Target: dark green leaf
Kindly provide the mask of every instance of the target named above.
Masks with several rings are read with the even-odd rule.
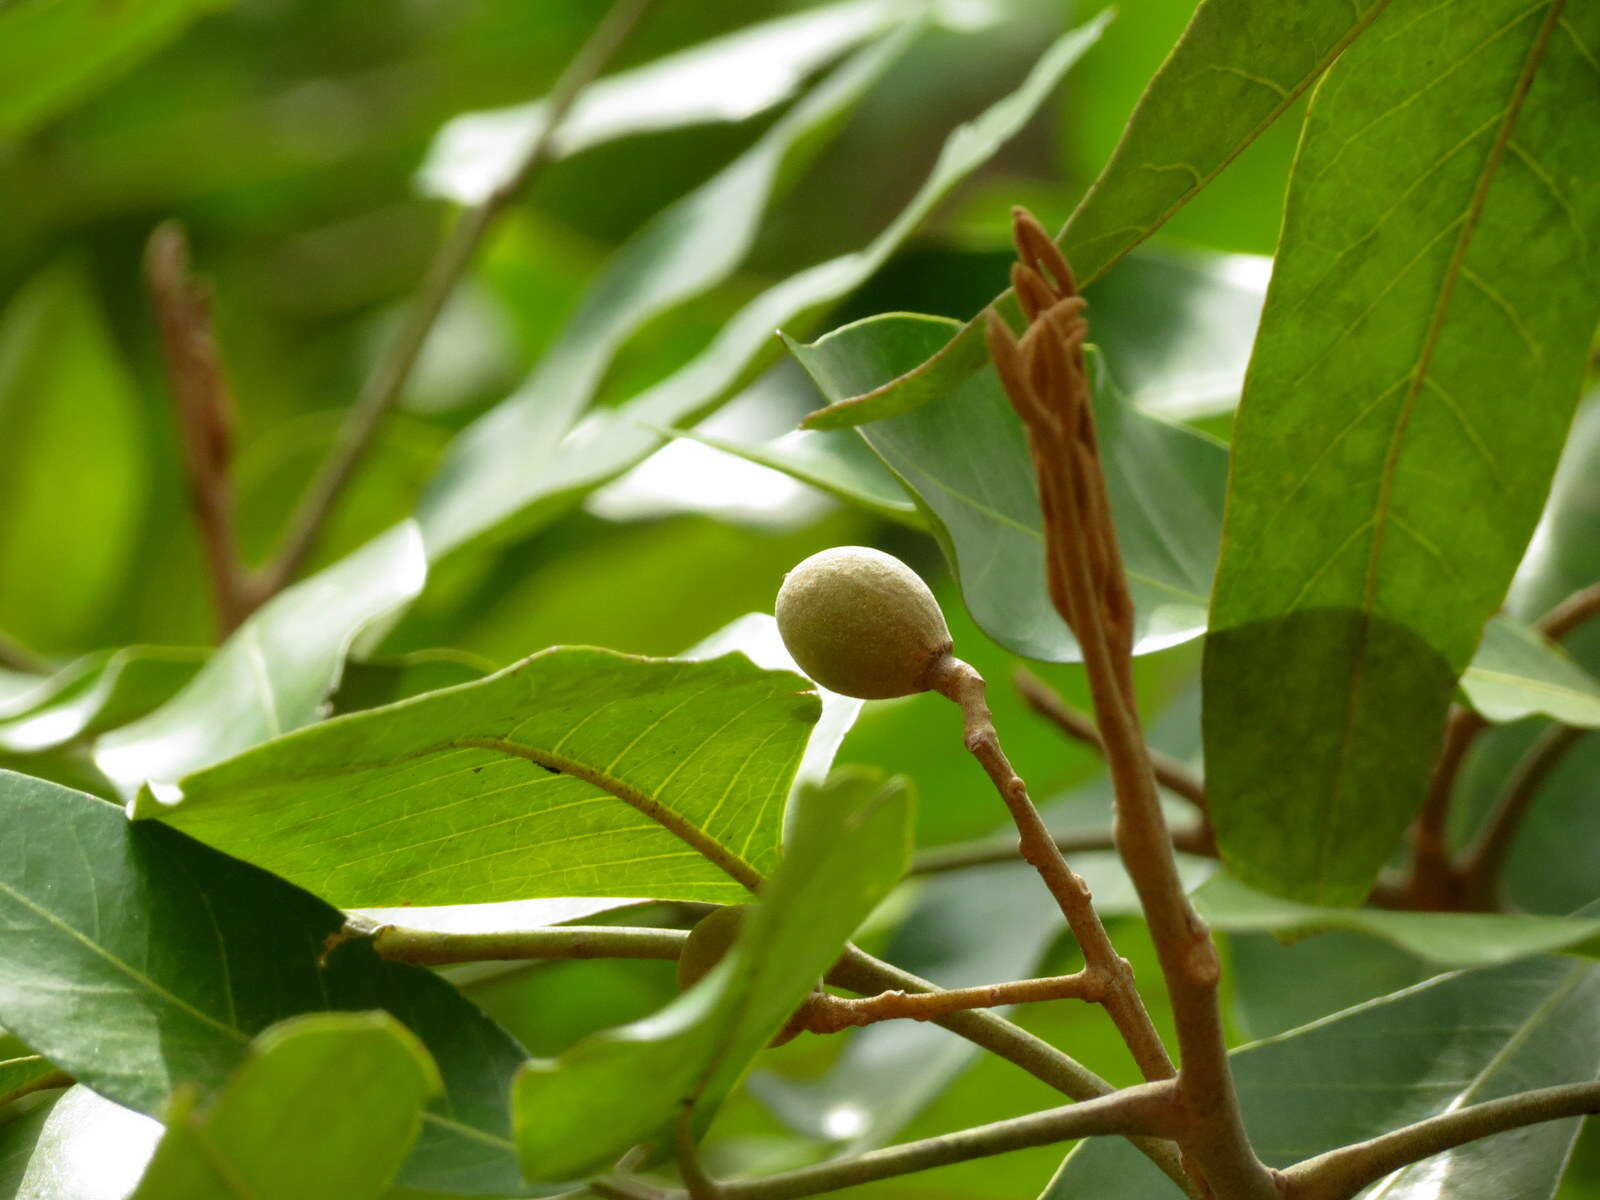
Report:
[[[7,467],[0,475],[0,626],[41,651],[79,650],[119,595],[136,549],[149,475],[139,394],[104,323],[83,270],[64,262],[32,278],[13,299],[0,320],[0,445],[5,447]],[[94,6],[94,0],[71,4],[27,3],[0,9],[0,61],[17,48],[6,36],[7,24]],[[15,94],[18,79],[0,63],[5,97]]]
[[[214,1100],[204,1104],[194,1089],[180,1089],[166,1113],[167,1130],[131,1200],[375,1200],[388,1188],[418,1133],[424,1103],[441,1090],[438,1071],[414,1035],[386,1012],[357,1014],[314,1014],[290,1019],[262,1032]]]
[[[986,633],[1018,654],[1051,661],[1077,660],[1077,644],[1049,600],[1044,575],[1042,519],[1025,435],[994,373],[985,369],[946,396],[917,410],[862,427],[860,433],[923,505],[959,577],[967,606]],[[1207,597],[1220,527],[1227,453],[1211,439],[1143,415],[1122,400],[1097,360],[1096,413],[1103,456],[1136,609],[1136,650],[1147,653],[1198,636],[1204,629]],[[854,395],[920,361],[951,332],[953,321],[894,313],[850,325],[794,352],[827,397]]]
[[[286,590],[251,616],[181,692],[148,716],[99,740],[96,750],[96,764],[126,792],[133,792],[146,780],[169,782],[191,771],[318,719],[327,695],[338,681],[355,638],[404,606],[421,590],[427,569],[417,528],[408,520],[342,560]]]
[[[343,927],[343,914],[285,882],[210,849],[156,822],[128,823],[116,806],[36,779],[0,773],[0,805],[12,848],[0,870],[0,1022],[49,1059],[109,1099],[146,1113],[161,1112],[169,1094],[182,1083],[215,1090],[246,1056],[252,1036],[285,1017],[326,1010],[386,1009],[418,1035],[439,1063],[446,1094],[431,1107],[405,1177],[421,1186],[513,1191],[521,1187],[510,1144],[507,1087],[523,1056],[518,1046],[442,980],[426,970],[380,961],[366,941],[346,942],[326,954],[325,943]]]
[[[791,673],[762,671],[738,654],[703,663],[642,659],[599,650],[557,647],[481,681],[316,725],[185,778],[170,801],[146,790],[135,804],[135,815],[160,818],[209,844],[252,861],[344,907],[456,904],[561,896],[625,896],[735,902],[776,862],[785,797],[820,707],[805,681]]]
[[[349,662],[331,699],[333,713],[340,714],[382,706],[429,692],[478,680],[495,669],[489,661],[464,652],[447,650],[413,652],[393,658]]]
[[[1573,411],[1600,303],[1600,189],[1592,188],[1593,144],[1586,132],[1600,122],[1600,7],[1479,0],[1439,7],[1426,0],[1394,0],[1381,22],[1334,66],[1312,104],[1288,198],[1288,216],[1234,437],[1234,465],[1206,659],[1206,756],[1214,821],[1224,859],[1245,882],[1311,902],[1356,902],[1420,803],[1453,687],[1505,593],[1535,522]]]
[[[1529,1089],[1594,1079],[1600,1055],[1600,968],[1553,959],[1536,959],[1485,970],[1446,975],[1293,1032],[1242,1048],[1231,1055],[1247,1126],[1257,1151],[1269,1165],[1280,1167],[1456,1108]],[[1579,1121],[1550,1122],[1476,1141],[1406,1168],[1382,1185],[1384,1200],[1507,1200],[1547,1200],[1554,1190]],[[1105,1196],[1125,1200],[1171,1200],[1173,1185],[1121,1140],[1099,1139],[1079,1146],[1053,1182],[1044,1200]]]
[[[588,1039],[557,1060],[531,1062],[516,1082],[517,1133],[524,1166],[531,1178],[553,1180],[576,1177],[605,1165],[634,1144],[658,1139],[686,1102],[695,1105],[697,1123],[704,1124],[759,1050],[778,1032],[860,924],[903,875],[910,851],[911,797],[907,784],[857,770],[836,774],[827,784],[802,790],[783,859],[726,958],[710,975],[664,1010],[643,1021]]]

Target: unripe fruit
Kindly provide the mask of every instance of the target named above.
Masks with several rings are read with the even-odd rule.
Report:
[[[950,652],[953,641],[939,606],[925,583],[900,560],[866,547],[837,547],[809,556],[786,575],[775,602],[775,616],[785,645],[801,669],[824,688],[861,699],[893,698],[928,690],[930,668]]]
[[[746,910],[745,906],[727,906],[715,910],[703,918],[691,929],[678,960],[677,979],[679,990],[686,991],[710,972],[731,948],[741,928]]]

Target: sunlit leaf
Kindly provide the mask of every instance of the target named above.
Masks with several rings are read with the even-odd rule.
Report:
[[[694,1104],[697,1122],[703,1124],[759,1051],[778,1031],[838,955],[846,940],[903,875],[910,849],[911,796],[907,784],[858,770],[837,774],[825,785],[803,790],[782,862],[722,964],[680,999],[646,1020],[587,1039],[557,1060],[532,1062],[516,1083],[517,1135],[524,1165],[531,1178],[553,1180],[579,1176],[605,1165],[636,1143],[659,1140],[686,1100]]]
[[[374,1200],[386,1190],[418,1134],[424,1103],[441,1090],[437,1069],[413,1034],[386,1012],[355,1014],[315,1014],[292,1018],[261,1033],[212,1103],[201,1102],[195,1089],[179,1089],[165,1116],[167,1130],[131,1200]]]
[[[317,1011],[386,1009],[421,1038],[440,1066],[446,1094],[430,1108],[404,1178],[421,1186],[460,1186],[468,1191],[519,1190],[521,1182],[510,1150],[507,1086],[523,1055],[516,1044],[431,971],[380,961],[365,940],[327,947],[343,924],[343,914],[286,882],[222,855],[156,822],[129,823],[115,805],[29,777],[0,773],[0,810],[12,835],[0,875],[0,1022],[61,1068],[109,1099],[144,1113],[158,1113],[179,1084],[214,1090],[247,1055],[251,1037],[283,1018]]]
[[[1561,650],[1533,630],[1504,617],[1493,617],[1486,626],[1483,641],[1460,682],[1471,707],[1493,722],[1510,722],[1534,715],[1544,715],[1569,725],[1600,728],[1600,684]]]
[[[333,565],[287,589],[250,617],[182,691],[148,716],[99,740],[95,755],[98,766],[127,793],[145,781],[170,782],[195,769],[312,722],[322,715],[325,700],[340,678],[345,658],[357,637],[400,609],[421,590],[427,570],[416,525],[407,521]]]
[[[40,684],[35,700],[21,714],[0,722],[0,748],[19,753],[32,753],[53,748],[76,738],[88,737],[140,717],[167,701],[194,676],[211,653],[203,648],[135,646],[115,651],[98,652],[77,660]]]
[[[483,680],[322,723],[185,778],[170,801],[146,790],[133,808],[347,907],[476,903],[543,897],[618,896],[738,902],[776,860],[785,798],[820,706],[804,680],[790,673],[762,671],[737,654],[702,663],[642,659],[600,650],[556,647]]]
[[[1544,1086],[1594,1080],[1600,1060],[1600,967],[1543,958],[1472,972],[1446,975],[1294,1031],[1236,1050],[1231,1057],[1247,1126],[1256,1150],[1269,1165],[1280,1167],[1462,1106]],[[1545,1123],[1479,1140],[1405,1168],[1379,1187],[1384,1200],[1506,1200],[1549,1200],[1580,1122],[1575,1119]],[[1095,1139],[1072,1153],[1045,1194],[1045,1200],[1115,1195],[1119,1200],[1171,1200],[1172,1183],[1118,1139]]]
[[[1234,462],[1206,663],[1207,765],[1214,824],[1225,861],[1246,882],[1302,900],[1337,904],[1358,901],[1421,800],[1453,687],[1504,595],[1533,528],[1574,408],[1600,306],[1600,192],[1590,185],[1600,93],[1595,84],[1600,8],[1483,0],[1437,8],[1426,0],[1394,0],[1379,23],[1335,64],[1311,106],[1287,202],[1287,221],[1233,439]]]
[[[118,1105],[83,1086],[74,1086],[0,1126],[0,1194],[37,1200],[123,1200],[133,1190],[163,1131],[159,1122]]]

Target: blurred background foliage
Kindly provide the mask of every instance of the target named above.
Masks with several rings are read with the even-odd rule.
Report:
[[[52,663],[128,645],[207,646],[216,633],[140,261],[151,228],[172,217],[186,225],[205,277],[237,404],[238,530],[245,557],[262,562],[456,211],[422,176],[441,131],[462,115],[544,96],[599,17],[595,0],[180,0],[126,7],[117,0],[0,0],[0,79],[22,80],[0,118],[0,630]],[[987,673],[1007,746],[1036,791],[1105,814],[1096,759],[1031,716],[1005,681],[1013,659],[971,623],[932,537],[711,449],[678,442],[533,536],[451,557],[383,646],[385,655],[445,649],[499,666],[552,644],[593,644],[647,654],[675,654],[749,610],[767,611],[784,569],[822,546],[858,541],[897,552],[936,584],[963,654]],[[607,255],[648,218],[747,149],[785,110],[780,103],[749,117],[631,135],[570,155],[544,174],[496,227],[311,564],[332,562],[410,513],[452,435],[512,391],[552,340]],[[951,16],[894,65],[770,213],[746,262],[726,283],[654,320],[628,342],[601,387],[601,404],[628,398],[690,358],[747,298],[804,266],[865,244],[911,197],[950,128],[1012,89],[1048,41],[1101,6],[1057,0],[948,0]],[[1023,202],[1057,228],[1110,153],[1139,94],[1189,18],[1194,0],[1146,0],[1125,10],[1023,133],[964,185],[826,325],[898,309],[968,318],[1005,285],[1010,205]],[[805,1091],[854,1041],[807,1038],[781,1050],[719,1122],[712,1170],[772,1170],[816,1157],[822,1146],[932,1133],[1048,1106],[1051,1095],[1001,1062],[946,1056],[888,1100],[866,1065]],[[1238,1037],[1269,1034],[1423,977],[1421,965],[1377,941],[1344,934],[1288,948],[1260,936],[1233,939]],[[673,987],[661,963],[550,964],[468,980],[470,993],[538,1055],[661,1006]],[[999,823],[946,704],[922,697],[870,705],[840,756],[910,774],[919,784],[921,840],[930,845],[982,836]],[[1110,288],[1144,258],[1271,254],[1298,124],[1292,111],[1171,221]],[[936,880],[879,915],[877,935],[907,967],[952,985],[993,979],[996,929],[1011,973],[1068,968],[1072,950],[1019,919],[972,932]],[[610,68],[622,71],[762,21],[821,6],[775,0],[660,0]],[[860,1194],[976,1198],[1036,1195],[1061,1158],[1054,1146],[859,1189]],[[1143,697],[1166,748],[1191,759],[1198,750],[1195,644],[1139,659]],[[820,400],[795,366],[781,363],[704,428],[746,442],[780,436]],[[1051,1005],[1020,1019],[1120,1085],[1135,1080],[1120,1044],[1090,1011]],[[1168,296],[1124,285],[1104,296],[1105,317],[1133,344],[1159,345],[1175,320]],[[1568,536],[1567,575],[1518,606],[1525,616],[1596,574],[1593,543]],[[1210,257],[1207,270],[1259,297],[1264,260]],[[1526,906],[1560,912],[1590,897],[1536,894],[1538,883],[1582,876],[1523,870]],[[1600,1195],[1600,1163],[1591,1137],[1562,1196]],[[1485,742],[1496,780],[1531,733],[1512,725]],[[1147,978],[1156,974],[1138,922],[1121,919],[1114,934]],[[38,75],[52,45],[76,38],[86,48],[74,73]],[[993,886],[1024,908],[1043,900],[1028,877],[999,867]],[[1580,855],[1595,844],[1532,825],[1528,843]],[[1225,438],[1229,396],[1181,415]],[[1085,695],[1074,667],[1040,669],[1078,703]],[[897,1070],[928,1053],[914,1041],[882,1051]],[[381,702],[393,680],[355,679]],[[1571,758],[1572,792],[1593,758]],[[426,687],[456,681],[447,665]]]

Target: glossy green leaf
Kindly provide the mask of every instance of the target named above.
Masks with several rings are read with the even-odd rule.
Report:
[[[290,1019],[261,1032],[213,1102],[203,1103],[193,1089],[180,1089],[166,1113],[167,1130],[131,1200],[375,1200],[388,1188],[419,1131],[423,1105],[442,1088],[437,1070],[416,1037],[388,1013],[314,1014]]]
[[[1572,414],[1600,307],[1600,196],[1592,184],[1600,8],[1477,0],[1439,7],[1426,0],[1394,0],[1382,21],[1334,66],[1312,104],[1288,198],[1288,217],[1233,438],[1234,466],[1206,660],[1206,757],[1214,821],[1223,858],[1245,882],[1306,901],[1337,904],[1358,901],[1421,800],[1453,687],[1504,595],[1536,520]]]
[[[133,560],[149,482],[140,394],[101,316],[84,270],[64,262],[29,280],[0,316],[0,446],[5,446],[6,468],[0,475],[0,627],[42,652],[80,649],[117,599]],[[11,53],[4,29],[18,14],[87,5],[25,4],[0,11],[0,61]],[[0,65],[8,97],[18,84]],[[64,486],[71,479],[85,479],[82,486]]]
[[[917,31],[915,25],[897,30],[857,53],[808,94],[745,153],[710,180],[658,214],[608,261],[556,342],[518,391],[459,435],[422,503],[420,520],[434,558],[515,514],[528,487],[538,485],[538,472],[530,470],[529,453],[545,453],[588,406],[622,343],[650,320],[725,280],[750,252],[769,204],[904,50]]]
[[[139,718],[166,702],[192,678],[211,653],[204,648],[135,646],[119,650],[98,652],[71,663],[40,686],[37,702],[28,705],[22,714],[0,722],[0,748],[16,753],[34,753],[56,747],[74,739],[88,737]]]
[[[37,1200],[124,1200],[133,1190],[163,1131],[159,1122],[115,1104],[83,1086],[74,1086],[0,1126],[0,1195]]]
[[[1206,0],[1141,98],[1114,154],[1058,238],[1083,285],[1095,280],[1168,219],[1282,114],[1383,11],[1389,0],[1353,0],[1349,5],[1283,5],[1270,0]],[[867,390],[838,400],[807,421],[813,429],[858,424],[912,411],[958,387],[989,361],[980,320],[962,325],[922,362]],[[1009,317],[1017,313],[1009,290],[995,301]]]
[[[0,101],[0,138],[13,137],[73,105],[160,48],[205,11],[216,6],[216,0],[133,0],[108,6],[99,0],[27,0],[0,7],[0,75],[7,83]]]
[[[480,462],[469,475],[447,467],[424,499],[421,515],[431,552],[436,555],[514,516],[519,527],[529,528],[550,517],[579,496],[634,466],[662,443],[657,430],[695,421],[724,401],[749,375],[752,362],[773,349],[773,329],[805,320],[866,281],[954,188],[990,158],[1031,119],[1067,70],[1092,45],[1104,23],[1104,18],[1063,36],[1046,51],[1017,90],[950,134],[928,179],[890,225],[866,248],[807,268],[761,293],[727,322],[707,349],[674,374],[613,410],[593,413],[570,430],[559,420],[539,421],[539,409],[502,407],[476,427],[454,461],[464,463],[493,444],[504,469],[485,470]]]
[[[1561,650],[1530,628],[1498,615],[1487,623],[1482,644],[1461,679],[1461,686],[1471,707],[1491,721],[1508,722],[1542,714],[1568,725],[1600,728],[1600,683]]]
[[[596,81],[580,94],[553,139],[553,155],[565,157],[611,140],[688,125],[747,120],[790,99],[814,70],[916,10],[913,5],[889,0],[848,0],[754,25]],[[436,137],[420,173],[423,189],[463,204],[477,203],[508,179],[520,157],[546,131],[549,104],[543,99],[514,107],[466,114],[451,121]]]
[[[1484,970],[1446,975],[1231,1054],[1244,1117],[1256,1150],[1269,1165],[1282,1167],[1351,1142],[1360,1141],[1454,1108],[1539,1087],[1592,1080],[1600,1073],[1600,967],[1542,958]],[[1477,1141],[1399,1171],[1368,1196],[1394,1200],[1546,1200],[1553,1193],[1579,1122],[1568,1120],[1536,1125]],[[1177,1192],[1135,1151],[1117,1139],[1097,1139],[1074,1150],[1045,1194],[1045,1200],[1106,1196],[1124,1200],[1170,1200]]]
[[[850,935],[903,876],[910,852],[911,795],[907,783],[858,770],[837,773],[827,784],[802,790],[782,861],[726,958],[712,973],[667,1008],[642,1021],[586,1040],[557,1060],[530,1062],[515,1087],[518,1143],[529,1178],[552,1180],[577,1177],[606,1165],[635,1144],[660,1140],[684,1103],[694,1104],[697,1124],[704,1124],[754,1056],[779,1030],[837,956]]]
[[[785,796],[821,706],[805,681],[791,673],[762,671],[738,654],[702,663],[643,659],[600,650],[557,647],[483,680],[322,723],[187,777],[170,800],[146,790],[134,804],[135,816],[156,817],[221,850],[238,855],[344,907],[455,904],[566,896],[620,896],[734,902],[776,862]]]
[[[861,428],[860,433],[919,500],[955,567],[968,608],[988,635],[1019,654],[1051,661],[1076,661],[1077,644],[1050,602],[1045,582],[1042,519],[1025,434],[993,372],[984,370],[935,403]],[[1203,633],[1211,572],[1221,525],[1221,500],[1228,456],[1222,446],[1194,432],[1147,417],[1125,403],[1096,358],[1095,398],[1099,437],[1136,610],[1136,652],[1151,652]],[[895,313],[858,322],[806,346],[791,347],[827,397],[856,394],[916,363],[948,336],[954,322]]]
[[[1286,937],[1315,934],[1325,930],[1342,929],[1381,938],[1424,961],[1442,967],[1480,967],[1567,949],[1592,956],[1600,953],[1600,917],[1555,917],[1499,914],[1415,912],[1375,908],[1335,908],[1306,905],[1257,891],[1223,874],[1217,874],[1193,895],[1194,906],[1207,922],[1220,931],[1244,933],[1267,932]]]
[[[404,607],[421,589],[427,570],[418,529],[408,520],[347,557],[281,593],[242,624],[198,675],[174,698],[144,718],[99,740],[95,755],[98,766],[127,793],[146,781],[166,782],[316,720],[340,675],[355,638]]]
[[[316,1011],[386,1009],[421,1038],[440,1066],[446,1094],[430,1108],[404,1178],[415,1184],[475,1191],[518,1191],[521,1181],[510,1150],[507,1087],[524,1056],[517,1044],[429,970],[380,961],[365,940],[326,946],[343,925],[343,914],[288,883],[206,847],[156,822],[129,823],[116,806],[30,777],[0,773],[0,812],[11,835],[0,874],[0,1023],[76,1078],[112,1100],[144,1113],[158,1113],[179,1084],[214,1090],[247,1055],[252,1036],[286,1017]]]

